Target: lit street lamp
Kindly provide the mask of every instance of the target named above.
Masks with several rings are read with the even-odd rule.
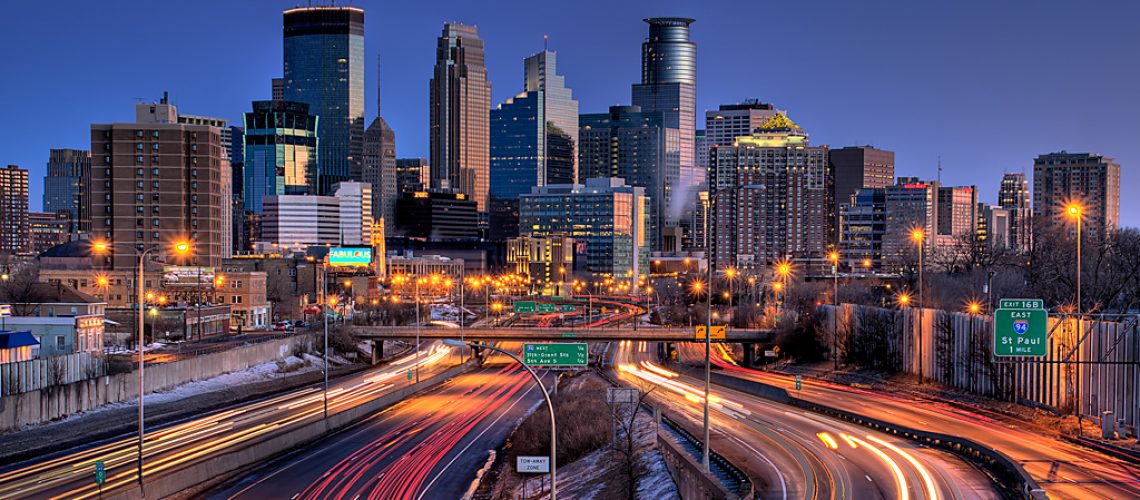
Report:
[[[116,246],[135,252],[137,259],[136,294],[138,341],[138,369],[139,381],[138,406],[137,478],[141,492],[145,490],[143,478],[144,464],[143,448],[145,433],[145,414],[144,410],[145,378],[144,372],[145,360],[144,303],[144,264],[146,256],[161,247],[155,246],[140,250],[133,245],[119,245],[102,241],[95,241],[91,243],[93,252],[100,255],[113,254],[112,248]],[[192,246],[190,242],[182,241],[172,245],[173,253],[179,256],[186,256],[191,254]],[[110,283],[104,276],[104,283]]]
[[[837,316],[839,311],[837,270],[840,256],[838,252],[833,250],[828,255],[828,259],[832,264],[832,271],[834,284],[832,302],[833,302],[832,319],[833,343],[833,355],[834,369],[838,371],[838,360],[837,343],[838,339],[837,330]]]
[[[919,314],[918,337],[918,368],[920,383],[925,382],[924,375],[924,354],[923,331],[924,324],[923,265],[924,241],[924,232],[920,229],[915,229],[912,233],[912,239],[918,244],[918,308]]]

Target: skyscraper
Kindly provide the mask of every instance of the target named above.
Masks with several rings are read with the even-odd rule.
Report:
[[[391,233],[395,226],[395,208],[399,195],[396,177],[397,175],[395,133],[383,118],[378,115],[369,126],[365,133],[362,176],[361,180],[371,186],[372,194],[372,213],[378,219],[384,219],[386,232]]]
[[[977,211],[977,191],[975,186],[940,186],[938,190],[938,200],[937,235],[945,242],[956,244],[976,233]]]
[[[15,165],[10,165],[4,169],[0,169],[0,255],[8,255],[29,252],[28,207],[28,171]]]
[[[649,214],[649,241],[653,250],[659,250],[662,245],[661,233],[665,228],[678,226],[683,213],[683,204],[690,200],[676,198],[680,183],[680,152],[681,142],[679,129],[665,126],[664,114],[659,112],[644,112],[637,106],[612,106],[609,113],[583,114],[580,118],[579,172],[581,179],[620,177],[630,185],[644,188],[651,203]]]
[[[710,155],[710,196],[713,218],[711,244],[713,265],[720,269],[731,267],[755,269],[783,259],[821,258],[827,248],[830,225],[827,211],[832,199],[827,176],[827,146],[810,146],[807,133],[783,114],[776,114],[763,123],[749,136],[736,138],[736,146],[713,146]]]
[[[883,241],[886,230],[886,188],[860,188],[846,202],[838,204],[840,225],[840,240],[839,247],[842,260],[841,267],[866,273],[881,270],[883,262]]]
[[[546,142],[546,171],[554,170],[554,176],[546,183],[573,183],[577,181],[577,146],[579,142],[579,102],[573,98],[571,89],[565,86],[565,77],[557,73],[557,53],[544,50],[524,59],[524,92],[541,92],[542,111],[547,135],[559,135],[558,139]],[[565,171],[566,154],[558,154],[560,148],[564,148],[568,139],[572,149],[568,158],[572,163],[568,176]]]
[[[923,248],[924,255],[929,255],[935,242],[939,226],[938,218],[939,214],[938,203],[939,183],[935,181],[924,181],[914,177],[899,177],[895,184],[886,188],[884,209],[885,219],[885,228],[882,240],[882,258],[884,267],[892,272],[917,263],[918,248],[911,236],[915,230],[921,230],[925,236]]]
[[[122,245],[145,248],[156,246],[160,257],[168,256],[170,242],[188,240],[193,241],[193,256],[179,261],[200,265],[215,266],[232,253],[231,178],[229,159],[222,142],[222,129],[214,126],[179,123],[177,110],[165,97],[158,103],[136,105],[136,120],[132,123],[91,124],[92,159],[90,208],[92,236]],[[103,261],[116,269],[132,269],[136,262],[133,254],[117,252]]]
[[[764,103],[756,99],[747,99],[741,103],[720,105],[716,111],[705,111],[705,141],[708,148],[715,145],[724,146],[733,146],[736,137],[749,136],[766,121],[777,114],[787,114],[774,108],[772,104]]]
[[[90,195],[87,180],[90,175],[91,156],[90,151],[73,149],[50,149],[47,167],[47,174],[44,179],[43,210],[48,213],[66,212],[69,223],[69,231],[73,234],[80,232],[80,221],[84,218],[80,211],[83,198]]]
[[[396,180],[397,190],[400,195],[423,191],[430,186],[430,169],[428,160],[423,158],[397,158],[396,163]]]
[[[1083,208],[1083,230],[1086,234],[1103,236],[1118,229],[1119,223],[1120,180],[1121,167],[1113,158],[1090,153],[1072,153],[1062,152],[1039,155],[1034,161],[1033,214],[1040,221],[1063,222],[1064,208],[1068,203],[1079,203]]]
[[[436,61],[430,85],[430,148],[431,188],[456,191],[465,194],[477,203],[477,211],[486,212],[489,190],[489,116],[491,105],[491,85],[487,78],[484,60],[484,45],[475,27],[456,23],[445,23],[437,42]]]
[[[524,60],[525,87],[523,92],[501,104],[490,112],[490,224],[489,230],[491,240],[504,240],[518,235],[518,196],[529,192],[532,187],[550,184],[572,184],[576,181],[578,130],[578,104],[571,96],[571,91],[564,86],[564,78],[556,74],[555,53],[543,51]]]
[[[649,26],[649,36],[642,45],[642,60],[641,83],[632,86],[632,104],[639,107],[645,112],[662,112],[664,119],[664,127],[680,129],[679,144],[680,184],[687,193],[705,180],[705,172],[697,170],[694,152],[695,142],[696,46],[689,38],[690,25],[696,20],[685,18],[650,18],[644,20]],[[696,199],[685,195],[683,199],[686,203]]]
[[[284,10],[284,100],[309,104],[309,113],[319,117],[318,174],[318,194],[331,195],[335,183],[359,177],[363,149],[364,121],[364,10],[350,7],[307,7]]]
[[[231,245],[234,254],[248,251],[251,243],[247,238],[246,219],[246,212],[244,198],[244,162],[245,140],[244,128],[239,126],[229,127],[232,146],[230,150],[231,188],[230,198],[231,202],[231,217],[232,223],[231,228],[232,240]]]
[[[879,149],[871,146],[850,146],[829,150],[829,166],[832,171],[834,180],[834,198],[837,203],[847,203],[857,190],[865,188],[886,188],[894,183],[894,166],[895,155],[893,151]]]
[[[1020,252],[1028,252],[1031,247],[1032,221],[1031,195],[1028,181],[1024,173],[1004,173],[998,195],[998,205],[1008,211],[1009,231],[1008,239],[1005,243],[1008,249]]]
[[[310,106],[304,103],[288,101],[254,101],[253,111],[244,114],[244,191],[245,211],[263,214],[263,197],[290,194],[317,194],[319,147],[318,133],[320,119],[309,112]]]

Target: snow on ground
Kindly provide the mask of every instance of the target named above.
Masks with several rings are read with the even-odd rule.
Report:
[[[280,378],[285,376],[282,366],[288,366],[288,359],[283,363],[273,361],[262,363],[243,370],[220,375],[212,378],[180,385],[165,391],[148,394],[145,398],[145,404],[151,404],[169,402],[197,395],[231,388],[242,385]],[[293,370],[291,373],[316,370],[320,368],[307,363],[308,366]]]

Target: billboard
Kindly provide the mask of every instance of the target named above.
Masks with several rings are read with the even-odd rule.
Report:
[[[331,247],[328,255],[329,261],[329,265],[334,266],[357,267],[366,267],[371,264],[372,256],[372,247]]]
[[[164,287],[213,287],[215,278],[215,267],[187,266],[164,266],[162,282]]]

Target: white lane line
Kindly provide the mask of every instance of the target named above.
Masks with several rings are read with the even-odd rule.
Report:
[[[784,476],[778,467],[766,456],[747,443],[740,439],[739,439],[732,435],[727,434],[725,435],[735,441],[740,445],[748,449],[764,460],[767,464],[775,470],[779,478],[782,491],[782,496],[783,500],[788,500],[788,491],[786,481]]]

